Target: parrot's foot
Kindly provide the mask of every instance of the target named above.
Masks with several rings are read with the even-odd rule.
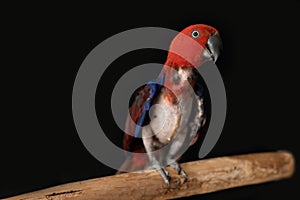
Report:
[[[188,179],[188,177],[185,171],[181,169],[183,168],[179,167],[178,174],[182,176],[184,178],[184,182],[186,182]]]
[[[167,185],[169,188],[170,186],[170,175],[168,171],[164,168],[158,168],[160,167],[156,168],[156,169],[160,174],[162,177],[164,181]]]
[[[177,162],[175,162],[171,164],[170,167],[176,170],[180,176],[181,175],[184,179],[184,181],[185,183],[188,179],[188,177],[186,173],[180,166]]]

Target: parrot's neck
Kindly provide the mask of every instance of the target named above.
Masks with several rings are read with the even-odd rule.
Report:
[[[189,96],[191,92],[191,90],[195,85],[196,81],[195,77],[197,76],[196,72],[197,70],[193,67],[189,65],[187,66],[179,66],[174,62],[166,62],[161,73],[162,78],[163,76],[164,84],[163,82],[164,87],[169,89],[164,89],[163,95],[169,102],[174,104],[178,101],[178,97],[181,98],[185,98]]]
[[[170,52],[169,51],[167,59],[165,63],[165,65],[173,68],[182,66],[189,67],[193,67],[193,64],[192,64],[186,59],[185,59],[180,56],[174,53]],[[192,58],[192,55],[190,59],[189,57],[189,60],[193,61],[196,60]],[[194,63],[197,64],[196,61]]]

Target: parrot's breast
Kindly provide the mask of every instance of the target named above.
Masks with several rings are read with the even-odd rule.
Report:
[[[162,144],[168,144],[172,139],[176,140],[180,140],[180,142],[184,142],[185,139],[191,130],[190,126],[197,126],[198,124],[195,120],[200,114],[201,111],[198,108],[199,100],[196,96],[190,82],[188,81],[190,77],[194,76],[192,69],[186,68],[187,69],[180,70],[174,75],[178,80],[168,88],[162,88],[161,93],[152,107],[149,113],[151,120],[150,125],[154,135]],[[172,91],[173,99],[177,99],[174,101],[169,101],[170,89]]]
[[[155,136],[161,143],[165,144],[169,142],[177,131],[178,128],[180,124],[181,118],[181,109],[179,105],[170,103],[164,96],[160,96],[156,103],[150,111],[150,116],[151,120],[150,125],[153,132]]]

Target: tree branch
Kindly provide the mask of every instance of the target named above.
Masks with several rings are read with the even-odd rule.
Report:
[[[175,171],[169,168],[168,169],[172,177],[171,184],[171,188],[168,189],[159,174],[153,170],[149,170],[141,172],[129,173],[93,179],[61,185],[9,198],[7,200],[23,199],[24,200],[51,199],[51,200],[72,198],[73,199],[168,199],[183,197],[217,191],[225,189],[277,180],[290,177],[294,171],[295,166],[293,155],[283,150],[278,152],[259,153],[233,156],[229,156],[196,161],[185,163],[181,165],[188,175],[189,178],[187,182],[183,183],[183,178],[177,175]]]

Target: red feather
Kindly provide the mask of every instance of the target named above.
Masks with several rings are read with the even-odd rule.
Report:
[[[196,67],[200,66],[205,62],[201,56],[206,48],[207,42],[211,35],[218,32],[217,30],[210,26],[203,24],[197,24],[188,27],[181,31],[172,41],[169,48],[169,52],[164,66],[162,70],[163,75],[166,79],[164,83],[165,88],[171,88],[174,80],[170,77],[173,77],[174,69],[177,70],[182,67]],[[130,106],[129,110],[129,114],[126,121],[125,131],[123,143],[124,149],[131,152],[145,153],[145,149],[142,140],[137,138],[134,138],[134,134],[136,126],[135,125],[141,116],[142,110],[146,101],[149,96],[150,87],[142,86],[135,94],[134,103]],[[126,160],[122,166],[122,169],[127,169],[127,171],[135,171],[144,168],[148,161],[144,156],[140,157],[138,154],[134,154],[134,156]],[[171,91],[167,91],[165,97],[170,101],[168,102],[177,103],[176,96]],[[191,32],[196,30],[200,33],[200,37],[196,38],[192,38]],[[191,143],[191,145],[195,143],[199,136],[199,131]],[[135,123],[130,123],[133,121]]]

